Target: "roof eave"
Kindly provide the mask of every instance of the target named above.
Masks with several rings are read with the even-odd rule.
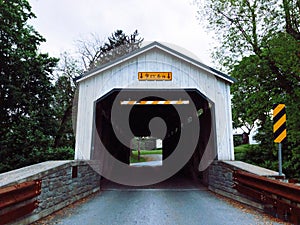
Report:
[[[113,67],[136,56],[141,54],[146,51],[154,47],[156,42],[153,42],[153,43],[138,49],[134,51],[112,61],[104,64],[89,71],[85,73],[76,79],[77,84],[78,83],[101,72]]]
[[[189,63],[201,68],[202,69],[211,73],[217,77],[231,84],[232,84],[237,81],[236,80],[228,75],[225,74],[206,65],[177,51],[164,45],[160,43],[155,41],[143,47],[123,56],[117,59],[105,64],[98,67],[90,71],[89,71],[75,79],[76,82],[79,83],[97,74],[115,66],[121,63],[137,56],[151,49],[156,47],[164,51]]]

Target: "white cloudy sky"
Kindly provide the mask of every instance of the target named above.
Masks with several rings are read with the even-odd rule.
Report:
[[[31,23],[39,33],[48,41],[40,47],[43,52],[49,52],[51,56],[57,56],[64,51],[75,51],[75,41],[87,36],[92,33],[96,33],[105,39],[113,32],[118,29],[122,30],[127,34],[131,34],[137,29],[142,37],[146,40],[153,41],[161,41],[173,43],[183,47],[197,55],[205,64],[211,65],[210,52],[213,40],[196,18],[197,14],[197,8],[192,4],[192,0],[29,0],[33,11],[37,17]]]

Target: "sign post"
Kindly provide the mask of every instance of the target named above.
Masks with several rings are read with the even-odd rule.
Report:
[[[277,143],[278,143],[278,150],[279,172],[279,176],[282,176],[282,143],[286,138],[287,134],[286,129],[286,115],[285,104],[274,104],[273,107],[273,124],[274,142]]]
[[[279,143],[278,146],[278,158],[279,164],[278,162],[279,170],[279,176],[282,176],[283,172],[282,174],[282,143]]]

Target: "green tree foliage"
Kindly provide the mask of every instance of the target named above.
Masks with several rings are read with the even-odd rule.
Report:
[[[100,48],[100,52],[101,52],[96,62],[96,66],[98,64],[103,64],[107,62],[111,61],[135,50],[139,48],[143,40],[143,38],[138,38],[139,34],[137,30],[132,34],[130,35],[126,35],[122,30],[118,30],[113,33],[111,37],[108,38],[108,42],[107,42]]]
[[[1,123],[0,132],[0,172],[2,172],[47,160],[62,159],[72,159],[74,155],[74,134],[72,128],[72,117],[73,99],[75,94],[76,86],[73,79],[83,72],[79,62],[66,53],[62,53],[59,65],[57,66],[58,59],[50,57],[46,54],[39,53],[38,46],[46,40],[26,22],[35,17],[27,0],[0,0],[0,82],[0,119]],[[108,61],[134,50],[141,40],[137,38],[137,31],[128,36],[118,29],[109,39],[107,43],[93,46],[101,55],[89,53],[92,59],[89,69],[105,60]],[[122,46],[128,47],[120,52]],[[86,48],[86,53],[91,49]],[[83,59],[88,55],[82,55]]]
[[[219,49],[215,52],[215,56],[229,73],[238,80],[232,87],[233,120],[235,127],[246,126],[250,131],[256,121],[260,127],[256,138],[261,144],[250,148],[245,157],[246,161],[275,169],[277,165],[277,152],[273,142],[271,109],[274,103],[285,103],[287,107],[287,118],[288,142],[284,144],[284,171],[288,176],[300,177],[299,156],[300,150],[299,131],[300,123],[299,116],[300,100],[299,96],[300,88],[300,6],[297,0],[268,1],[264,0],[226,0],[222,1],[210,0],[199,4],[201,17],[205,16],[209,22],[209,28],[217,31],[217,36],[221,43]]]
[[[29,3],[25,0],[0,0],[0,76],[1,74],[0,85],[0,119],[1,123],[0,132],[0,171],[4,171],[32,164],[34,162],[39,162],[52,157],[50,149],[54,142],[57,128],[55,117],[54,99],[56,91],[54,86],[51,82],[52,74],[58,60],[50,57],[46,54],[40,54],[37,47],[46,40],[27,24],[28,20],[35,17],[31,10]]]
[[[245,56],[254,53],[260,55],[262,46],[276,33],[284,31],[288,33],[299,41],[300,39],[299,35],[300,9],[298,0],[283,0],[279,1],[275,0],[207,0],[194,0],[199,9],[198,13],[200,21],[208,21],[207,28],[214,31],[216,35],[215,36],[220,43],[220,46],[214,53],[215,58],[220,62],[224,69],[230,69]]]
[[[55,91],[54,95],[55,99],[53,106],[55,109],[55,117],[57,124],[57,128],[53,148],[68,146],[74,148],[75,144],[75,137],[73,127],[73,122],[72,118],[73,112],[74,106],[73,108],[74,99],[76,88],[76,84],[73,80],[80,75],[83,71],[78,60],[74,59],[69,53],[65,52],[61,54],[59,65],[56,69],[57,75],[55,86]]]

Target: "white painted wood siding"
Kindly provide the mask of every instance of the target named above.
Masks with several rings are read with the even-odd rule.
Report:
[[[144,89],[150,88],[152,89],[193,88],[197,89],[211,101],[215,103],[215,117],[218,158],[220,160],[234,160],[233,147],[230,93],[230,88],[229,83],[225,82],[206,71],[196,66],[169,54],[159,49],[152,49],[146,52],[109,69],[103,71],[98,74],[84,80],[79,83],[79,96],[77,122],[75,156],[76,159],[90,159],[91,154],[94,107],[94,102],[101,97],[110,91],[115,88],[131,88]],[[138,81],[138,72],[152,72],[172,72],[173,76],[173,81]]]

